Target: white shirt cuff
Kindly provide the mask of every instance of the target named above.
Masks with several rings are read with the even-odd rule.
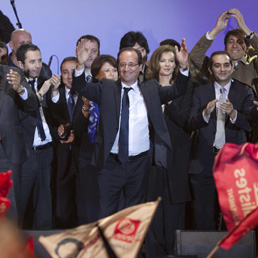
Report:
[[[208,117],[205,117],[204,112],[203,110],[202,114],[203,118],[206,123],[209,123],[210,115],[209,113]]]
[[[19,95],[23,100],[27,100],[28,96],[28,92],[26,88],[24,88],[25,91],[24,92],[21,96],[19,93]]]
[[[209,30],[206,34],[206,38],[209,40],[214,40],[216,38],[211,38],[209,34]]]
[[[60,96],[59,91],[57,95],[53,97],[53,95],[51,98],[52,102],[57,103],[59,99]]]
[[[180,69],[179,69],[181,73],[182,75],[183,73],[183,75],[188,77],[189,75],[189,69],[183,71]]]
[[[236,111],[236,115],[234,119],[231,119],[230,117],[230,122],[233,124],[235,124],[237,117],[237,109]]]
[[[75,74],[74,72],[75,77],[79,77],[84,71],[84,68],[80,70],[75,69]]]

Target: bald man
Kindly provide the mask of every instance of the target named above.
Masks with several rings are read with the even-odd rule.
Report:
[[[24,29],[17,29],[12,32],[11,37],[9,44],[9,48],[10,47],[12,51],[9,56],[8,65],[11,66],[15,67],[19,67],[18,60],[17,62],[16,52],[19,47],[24,44],[31,44],[32,42],[32,37],[29,31],[28,31]],[[52,72],[48,66],[44,63],[42,63],[42,68],[40,74],[42,76],[49,78],[52,76]]]

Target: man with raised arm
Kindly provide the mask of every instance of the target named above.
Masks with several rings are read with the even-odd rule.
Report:
[[[84,46],[83,38],[77,46],[77,53],[78,61],[73,80],[73,89],[89,99],[99,104],[100,110],[100,117],[98,131],[95,143],[95,147],[92,160],[92,164],[100,168],[99,177],[100,207],[100,217],[105,217],[117,212],[120,194],[124,191],[125,199],[125,207],[127,207],[144,202],[146,193],[148,170],[151,164],[152,156],[159,165],[166,167],[166,160],[162,159],[167,155],[159,155],[165,152],[167,148],[171,148],[169,136],[162,113],[161,104],[165,103],[181,95],[186,91],[188,78],[188,69],[187,65],[188,53],[185,41],[183,38],[180,53],[176,47],[176,53],[180,66],[180,71],[177,80],[173,86],[165,87],[160,86],[157,81],[152,80],[142,83],[138,83],[138,77],[142,67],[142,56],[139,51],[131,47],[122,49],[118,54],[118,67],[120,79],[116,81],[106,79],[102,79],[99,83],[86,83],[84,69],[89,56],[89,51]]]
[[[258,78],[258,60],[257,56],[248,57],[247,52],[247,47],[251,44],[254,49],[258,51],[258,36],[255,32],[248,28],[244,21],[244,19],[242,15],[238,9],[231,9],[231,10],[224,12],[220,15],[218,19],[215,27],[210,31],[205,34],[196,44],[193,48],[190,53],[190,58],[194,65],[208,78],[211,76],[208,71],[209,63],[209,58],[205,54],[212,44],[216,37],[219,33],[227,28],[228,22],[233,16],[237,21],[239,28],[228,31],[225,36],[224,40],[225,50],[231,58],[234,66],[232,77],[249,86],[257,93],[258,85],[256,78]]]

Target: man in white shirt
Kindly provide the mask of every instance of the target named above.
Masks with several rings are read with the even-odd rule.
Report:
[[[52,96],[52,101],[56,101],[57,91],[60,84],[60,77],[55,74],[49,79],[39,75],[42,67],[42,62],[41,53],[38,47],[32,44],[23,44],[18,49],[16,53],[19,66],[23,71],[27,80],[37,97],[39,104],[39,108],[29,116],[21,115],[21,121],[26,139],[28,158],[22,165],[21,187],[22,195],[22,205],[23,225],[25,228],[42,229],[52,229],[52,209],[50,185],[52,169],[53,151],[53,134],[51,134],[51,130],[54,126],[54,120],[47,104],[46,95],[49,91],[50,99]],[[28,207],[33,208],[33,212],[29,212]],[[32,200],[32,206],[30,206],[30,200]],[[26,224],[32,222],[33,225]]]
[[[228,54],[224,51],[217,51],[212,54],[210,58],[209,72],[213,76],[214,81],[208,84],[202,85],[195,88],[193,94],[189,120],[189,128],[193,131],[197,131],[198,136],[196,140],[193,144],[194,148],[192,153],[192,157],[190,165],[191,182],[193,186],[194,194],[196,205],[196,221],[198,230],[216,230],[216,225],[215,214],[218,207],[217,194],[212,173],[213,162],[216,155],[225,142],[229,142],[237,144],[242,144],[246,142],[246,132],[250,131],[251,127],[248,118],[254,96],[251,88],[235,80],[232,80],[233,65],[232,60]]]
[[[92,164],[101,169],[99,173],[100,211],[100,217],[105,217],[117,212],[120,194],[123,192],[125,197],[125,208],[145,201],[146,188],[148,173],[153,155],[156,162],[162,166],[166,167],[166,162],[163,158],[167,155],[158,155],[162,152],[166,151],[166,148],[171,148],[169,137],[161,109],[161,105],[182,94],[186,91],[188,78],[187,60],[188,56],[187,47],[183,38],[180,53],[176,47],[176,55],[179,62],[181,71],[178,76],[177,80],[172,87],[161,87],[158,82],[153,80],[142,83],[138,83],[138,77],[142,67],[142,57],[139,51],[131,47],[122,49],[118,54],[118,67],[120,80],[114,81],[103,79],[98,83],[87,83],[85,80],[84,69],[85,63],[89,56],[89,51],[83,47],[84,43],[83,40],[77,45],[78,61],[73,80],[73,89],[89,99],[100,105],[100,118],[98,132],[95,142],[95,147],[92,160]],[[154,153],[152,153],[154,142],[155,144]]]

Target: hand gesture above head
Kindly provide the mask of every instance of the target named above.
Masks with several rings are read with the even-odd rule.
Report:
[[[234,17],[237,21],[239,28],[248,36],[252,32],[246,25],[244,21],[244,19],[242,15],[238,9],[234,8],[228,11],[230,13],[230,17]]]
[[[77,68],[78,70],[82,69],[85,65],[85,64],[87,61],[90,53],[89,48],[88,50],[85,46],[85,42],[86,44],[87,39],[81,39],[78,44],[76,48],[76,53],[78,61]]]
[[[185,69],[187,69],[188,61],[188,52],[185,40],[183,37],[181,44],[181,47],[179,52],[177,45],[176,47],[175,45],[175,49],[176,57],[179,63],[180,68]]]

